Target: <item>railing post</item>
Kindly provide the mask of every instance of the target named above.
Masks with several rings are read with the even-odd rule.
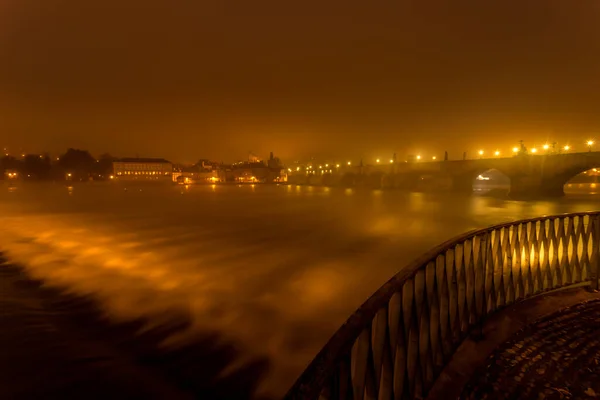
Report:
[[[476,324],[473,328],[470,335],[473,340],[477,342],[484,339],[484,334],[483,330],[485,319],[487,315],[487,297],[486,286],[487,274],[488,272],[486,268],[487,264],[488,246],[491,245],[490,232],[485,232],[480,238],[479,246],[478,250],[479,254],[478,261],[475,266],[476,270],[475,275],[475,284],[476,296],[480,295],[480,304],[477,305],[478,309],[477,316],[478,320]],[[481,284],[477,285],[477,274],[480,274]]]
[[[592,223],[592,229],[591,231],[593,236],[592,249],[592,256],[590,260],[590,291],[598,291],[599,287],[600,267],[600,256],[599,252],[600,248],[600,214],[590,218],[590,222]]]

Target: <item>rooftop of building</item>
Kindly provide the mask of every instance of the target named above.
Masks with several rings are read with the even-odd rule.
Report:
[[[171,164],[171,162],[167,160],[160,158],[122,158],[117,160],[117,162],[139,163],[167,163]]]

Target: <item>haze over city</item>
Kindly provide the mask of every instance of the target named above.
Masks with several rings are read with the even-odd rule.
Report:
[[[45,151],[61,152],[68,147],[85,148],[96,154],[159,156],[187,163],[200,156],[228,162],[245,158],[249,151],[264,155],[273,150],[287,161],[308,157],[375,158],[397,154],[442,153],[445,149],[459,158],[463,151],[476,152],[479,148],[510,150],[520,138],[532,146],[548,142],[583,143],[600,131],[600,92],[599,3],[595,1],[403,1],[369,4],[357,0],[285,2],[276,1],[178,2],[163,0],[46,0],[3,0],[0,4],[0,141],[3,146],[33,153]]]
[[[328,400],[349,399],[592,399],[600,393],[600,0],[303,0],[0,0],[0,397],[8,399]]]

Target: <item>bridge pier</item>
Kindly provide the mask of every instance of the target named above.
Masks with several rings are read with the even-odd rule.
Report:
[[[465,177],[466,176],[454,177],[452,180],[452,185],[451,187],[452,191],[462,193],[473,193],[473,177],[470,175]]]
[[[530,177],[514,178],[511,179],[511,185],[509,195],[511,198],[518,199],[544,198],[555,197],[560,197],[564,196],[564,182],[561,180],[550,180],[538,179]]]

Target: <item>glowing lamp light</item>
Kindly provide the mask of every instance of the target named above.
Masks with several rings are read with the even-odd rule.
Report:
[[[376,162],[379,163],[380,163],[380,159],[377,159]]]
[[[436,160],[438,158],[436,156],[432,156],[432,160]]]
[[[549,145],[548,144],[544,144],[543,147],[544,150],[548,150],[549,149]]]
[[[533,153],[537,153],[537,148],[532,148],[531,151]]]
[[[329,167],[329,164],[326,164],[325,167]]]
[[[566,145],[562,148],[566,151],[568,151],[570,148],[570,146],[568,145]]]
[[[114,179],[114,175],[110,175],[110,177],[109,177],[111,180]]]
[[[347,164],[348,165],[349,165],[350,167],[351,163],[349,160]]]
[[[394,163],[394,160],[392,159],[391,158],[390,163]]]
[[[417,160],[420,160],[421,158],[420,154],[419,156],[418,154],[416,157]]]
[[[494,155],[497,156],[501,155],[500,154],[500,152],[499,151],[495,151]]]
[[[340,164],[338,164],[337,163],[336,168],[339,168],[340,166]]]
[[[514,153],[518,153],[519,149],[517,147],[513,147],[512,152]]]
[[[590,146],[594,145],[594,141],[592,140],[588,140],[586,144],[589,146]]]
[[[481,156],[485,153],[484,152],[483,150],[479,150],[478,154]]]

